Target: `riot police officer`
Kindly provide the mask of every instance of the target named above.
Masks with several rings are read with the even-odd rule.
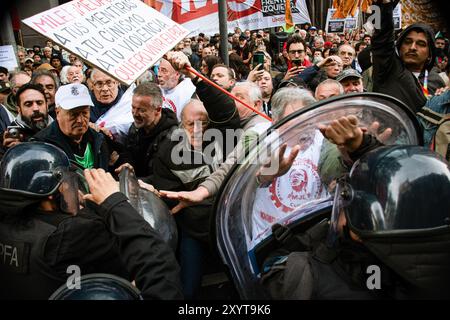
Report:
[[[109,173],[105,173],[102,169],[85,170],[83,175],[72,170],[67,156],[60,148],[41,142],[21,143],[8,150],[0,164],[0,297],[6,299],[46,299],[71,276],[78,272],[80,276],[93,273],[101,273],[112,274],[135,282],[143,297],[149,299],[182,299],[178,265],[173,252],[150,225],[145,221],[129,203],[127,198],[120,192],[118,184]]]
[[[275,299],[371,299],[450,298],[450,201],[450,170],[447,162],[431,151],[415,146],[380,147],[364,155],[353,167],[349,175],[338,182],[331,220],[318,223],[301,235],[293,235],[284,248],[296,246],[297,250],[289,253],[282,249],[272,253],[265,261],[263,267],[262,283]]]

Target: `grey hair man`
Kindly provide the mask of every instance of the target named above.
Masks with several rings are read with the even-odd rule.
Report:
[[[181,200],[179,204],[171,210],[175,213],[186,207],[200,202],[207,198],[216,195],[221,185],[229,171],[236,162],[239,157],[244,154],[252,144],[257,140],[259,135],[264,132],[270,126],[270,122],[255,113],[251,110],[240,103],[236,101],[236,106],[240,117],[242,128],[244,131],[240,138],[239,142],[235,148],[228,156],[224,163],[211,175],[205,181],[200,184],[198,188],[190,192],[162,192],[166,197],[174,199]],[[231,93],[255,109],[261,111],[262,109],[262,94],[260,88],[253,82],[248,81],[244,82],[238,82],[232,89]]]
[[[309,90],[292,87],[287,87],[279,90],[275,94],[272,99],[272,115],[274,122],[279,122],[283,118],[292,113],[304,107],[312,104],[317,101]]]
[[[327,79],[319,84],[316,89],[315,93],[315,97],[318,101],[326,99],[331,97],[336,96],[343,94],[344,94],[344,89],[341,83],[335,80],[331,79]]]

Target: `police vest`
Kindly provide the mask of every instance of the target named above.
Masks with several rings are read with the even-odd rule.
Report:
[[[46,299],[59,287],[66,281],[54,271],[50,267],[43,259],[43,254],[48,237],[57,229],[60,223],[71,216],[59,213],[55,213],[47,216],[42,215],[37,218],[33,218],[30,227],[17,227],[6,224],[0,222],[0,299]]]

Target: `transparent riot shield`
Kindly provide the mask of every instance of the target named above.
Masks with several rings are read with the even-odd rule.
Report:
[[[178,236],[175,220],[166,204],[156,195],[154,193],[140,187],[138,181],[133,172],[126,168],[123,169],[119,176],[120,180],[120,191],[126,195],[129,199],[131,204],[143,217],[162,237],[170,246],[175,251],[177,246]]]
[[[277,245],[272,229],[273,224],[285,225],[300,232],[330,216],[333,203],[333,194],[337,179],[349,171],[345,157],[336,146],[325,139],[318,129],[318,124],[326,124],[343,116],[353,115],[358,118],[359,124],[385,144],[421,144],[422,136],[415,116],[403,103],[389,96],[371,93],[358,93],[338,97],[316,103],[289,116],[273,126],[267,132],[245,157],[241,158],[231,171],[223,185],[215,204],[215,235],[220,255],[230,271],[240,296],[244,299],[264,299],[269,297],[259,282],[264,260]],[[299,145],[301,150],[290,169],[284,174],[264,184],[257,177],[263,167],[272,167],[277,172],[277,156],[283,144],[287,145],[286,156],[295,145]]]

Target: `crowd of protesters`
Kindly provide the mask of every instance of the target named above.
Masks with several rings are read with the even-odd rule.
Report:
[[[176,255],[181,268],[181,284],[184,298],[197,299],[205,269],[205,257],[211,255],[209,234],[213,200],[236,157],[234,146],[228,148],[214,140],[203,140],[198,134],[212,128],[226,136],[229,129],[242,131],[246,146],[270,126],[270,122],[184,68],[190,66],[253,108],[278,121],[298,109],[318,101],[355,92],[380,92],[397,98],[415,113],[427,106],[441,113],[449,111],[449,43],[443,34],[425,25],[412,25],[401,32],[393,30],[393,24],[386,17],[380,29],[373,33],[360,29],[339,33],[328,33],[309,24],[297,25],[291,35],[281,30],[242,30],[238,27],[228,35],[228,50],[229,65],[224,64],[220,56],[220,35],[202,35],[187,38],[175,45],[173,50],[148,70],[132,85],[127,87],[74,54],[69,54],[50,41],[42,48],[36,45],[31,49],[17,48],[19,70],[12,72],[0,66],[0,158],[12,147],[28,141],[43,141],[59,147],[72,162],[83,169],[103,169],[115,176],[126,167],[133,169],[143,187],[158,193],[175,213],[180,239]],[[184,131],[191,151],[183,156],[194,160],[204,149],[215,150],[188,164],[178,164],[172,157],[179,143],[170,138],[180,128]],[[299,88],[295,93],[301,98],[302,104],[284,105],[282,110],[274,103],[288,99],[285,88]],[[433,132],[425,125],[425,143],[429,145]],[[392,10],[384,9],[381,14],[392,17]],[[168,192],[187,192],[174,196]],[[180,297],[176,293],[165,297]]]

